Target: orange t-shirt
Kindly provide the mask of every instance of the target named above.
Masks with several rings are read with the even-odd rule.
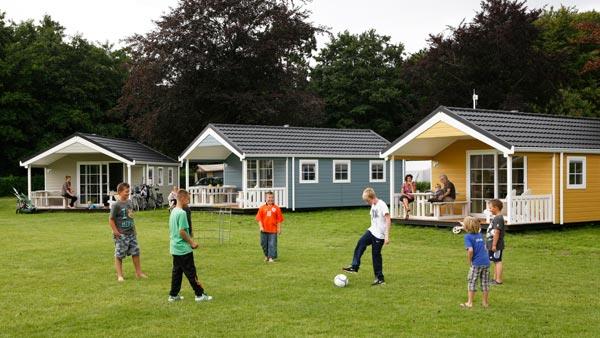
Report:
[[[281,210],[278,206],[274,204],[270,206],[265,204],[259,208],[256,216],[256,220],[262,222],[263,226],[264,232],[269,233],[277,233],[278,229],[278,224],[283,222],[284,218],[282,214]]]

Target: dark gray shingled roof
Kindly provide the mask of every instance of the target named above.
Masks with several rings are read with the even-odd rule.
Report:
[[[389,141],[373,131],[368,129],[340,129],[297,127],[270,126],[223,124],[209,124],[206,128],[211,128],[241,152],[250,155],[256,154],[289,155],[301,154],[308,155],[326,155],[359,156],[378,157],[381,150],[388,145]]]
[[[459,117],[466,120],[517,148],[586,149],[584,150],[600,149],[600,119],[561,116],[529,113],[523,112],[447,107],[447,110]]]
[[[178,164],[179,162],[153,149],[138,142],[131,140],[106,137],[93,134],[80,133],[78,132],[60,141],[49,147],[49,149],[72,138],[78,136],[130,161],[156,163],[169,163]],[[24,162],[37,156],[44,152],[41,152],[23,161]]]
[[[382,153],[388,150],[440,111],[507,147],[523,148],[554,149],[600,150],[600,119],[529,113],[525,112],[465,108],[440,106],[430,114],[384,149]]]

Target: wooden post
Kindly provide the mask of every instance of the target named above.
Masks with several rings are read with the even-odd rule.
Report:
[[[390,215],[393,217],[397,216],[396,215],[394,199],[394,156],[392,155],[389,160],[390,161],[388,177],[389,177],[390,192],[389,196],[390,200],[389,199],[390,207]]]
[[[246,208],[248,204],[247,197],[248,199],[247,188],[247,160],[243,158],[242,163],[242,192],[243,190],[242,197],[243,195],[242,202],[242,208]]]
[[[288,203],[289,191],[288,186],[289,188],[289,159],[290,158],[286,157],[286,172],[285,177],[286,181],[285,186],[285,194],[284,199],[286,209],[288,207],[289,207]]]
[[[189,159],[186,159],[185,170],[185,182],[186,190],[189,189]]]
[[[32,188],[31,171],[31,165],[28,165],[27,168],[27,172],[28,178],[27,176],[28,192],[28,197],[31,201],[32,195]]]
[[[512,155],[508,155],[506,156],[507,162],[507,190],[508,192],[506,200],[507,202],[507,223],[511,223],[513,217],[512,216],[512,198],[513,200],[512,191],[512,167],[513,169],[512,161],[513,157]]]
[[[559,172],[560,176],[559,181],[560,188],[559,196],[559,200],[560,224],[563,225],[564,223],[564,204],[563,206],[564,200],[564,153],[560,152],[560,167]]]
[[[292,210],[295,211],[295,157],[292,157]]]
[[[127,164],[127,181],[130,185],[134,185],[132,183],[132,175],[131,164]],[[130,189],[130,193],[129,198],[130,200],[133,193],[133,189]]]

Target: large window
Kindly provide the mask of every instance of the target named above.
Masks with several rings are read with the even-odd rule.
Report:
[[[158,184],[159,186],[163,186],[164,182],[164,172],[162,167],[158,167],[157,170],[157,178]]]
[[[386,178],[385,177],[385,161],[381,160],[372,160],[370,161],[369,162],[369,181],[372,182],[385,182]]]
[[[470,154],[469,159],[469,196],[472,213],[482,213],[486,208],[486,201],[494,198],[505,199],[508,193],[507,188],[507,159],[502,154],[492,153],[482,153],[480,154]],[[512,188],[518,196],[526,190],[526,158],[521,156],[512,156]]]
[[[333,160],[333,183],[351,183],[351,160]]]
[[[247,188],[269,188],[273,187],[273,171],[274,165],[273,160],[247,160]]]
[[[299,165],[299,183],[318,183],[319,178],[318,171],[318,160],[300,160]]]
[[[154,167],[148,167],[147,179],[146,184],[151,185],[155,184],[154,183]]]
[[[79,196],[80,204],[85,205],[102,203],[102,197],[108,193],[109,189],[109,183],[108,176],[109,178],[108,165],[106,164],[93,163],[91,164],[79,164]]]
[[[567,159],[568,169],[567,176],[568,174],[567,189],[586,189],[586,157],[574,157],[568,156]]]
[[[168,168],[167,171],[167,175],[168,185],[174,185],[174,169],[172,168]]]

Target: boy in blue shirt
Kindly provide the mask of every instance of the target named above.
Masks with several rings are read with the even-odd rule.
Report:
[[[212,297],[204,293],[204,289],[197,277],[193,254],[193,249],[197,249],[198,245],[192,238],[187,214],[185,210],[188,206],[189,202],[189,193],[184,189],[177,191],[177,206],[171,211],[169,219],[170,239],[170,252],[173,257],[173,263],[171,287],[170,294],[167,301],[171,302],[178,301],[184,298],[178,294],[181,288],[182,276],[184,273],[195,293],[195,300],[198,302],[212,300]]]
[[[476,291],[476,286],[478,279],[483,294],[482,303],[482,307],[488,307],[489,303],[488,294],[490,281],[489,280],[489,269],[490,263],[482,235],[480,233],[480,223],[478,219],[467,215],[463,222],[463,227],[467,233],[464,235],[464,244],[467,251],[467,261],[470,266],[467,279],[468,283],[468,301],[459,305],[464,308],[472,308],[474,296]]]

